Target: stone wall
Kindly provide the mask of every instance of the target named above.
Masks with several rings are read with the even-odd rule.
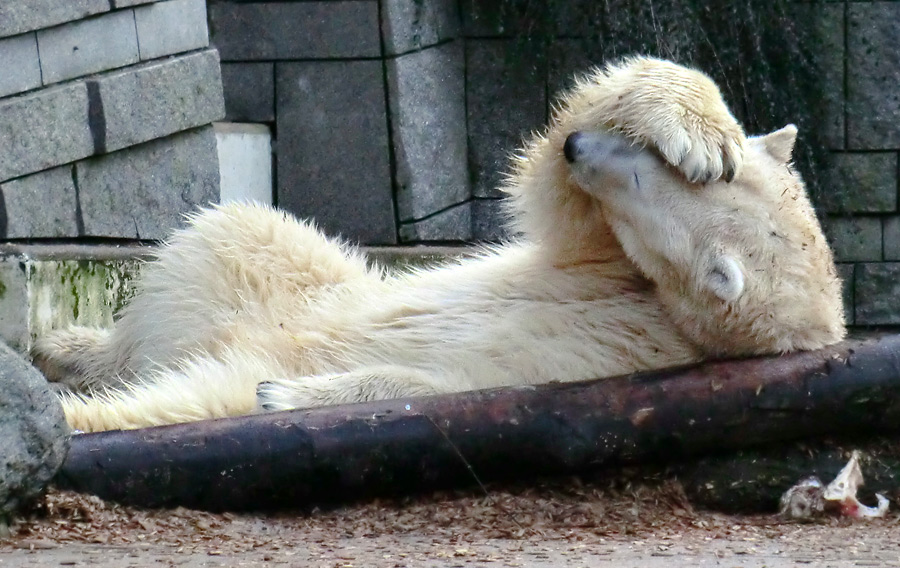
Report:
[[[205,0],[2,0],[0,10],[0,239],[89,238],[160,239],[182,222],[182,214],[219,199],[219,176],[215,137],[210,123],[225,116],[218,54],[209,47]]]
[[[765,132],[795,121],[802,130],[796,159],[806,176],[844,275],[848,320],[858,325],[900,324],[900,210],[898,206],[898,149],[900,145],[900,2],[816,2],[756,0],[715,4],[693,0],[652,3],[635,0],[608,0],[602,3],[578,0],[414,0],[271,2],[209,0],[212,41],[221,51],[227,113],[231,120],[269,123],[276,135],[276,203],[301,216],[314,216],[325,230],[370,244],[503,239],[502,202],[497,187],[511,153],[528,133],[543,126],[554,96],[576,71],[629,53],[649,53],[697,66],[711,73],[749,132]]]
[[[314,217],[323,229],[367,244],[472,239],[467,155],[464,56],[455,1],[417,1],[225,2],[208,2],[212,40],[221,53],[228,120],[271,123],[277,138],[275,177],[277,205],[304,217]]]
[[[844,281],[848,317],[852,323],[863,326],[900,324],[900,210],[898,206],[898,151],[900,144],[900,2],[847,2],[846,3],[814,7],[819,14],[819,25],[841,56],[832,62],[830,89],[840,102],[842,126],[828,141],[832,152],[827,167],[819,209],[825,217],[826,232],[832,242]]]

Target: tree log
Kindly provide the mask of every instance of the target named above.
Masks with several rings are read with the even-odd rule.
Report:
[[[234,510],[306,507],[379,495],[394,495],[494,480],[585,471],[603,466],[655,462],[810,437],[880,433],[900,428],[900,334],[866,341],[848,341],[819,351],[745,360],[708,362],[691,368],[670,369],[594,381],[508,388],[257,415],[128,431],[75,435],[56,485],[95,494],[106,499],[145,506],[186,506],[211,510]]]

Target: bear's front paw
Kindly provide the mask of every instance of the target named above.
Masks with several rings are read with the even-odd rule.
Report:
[[[676,129],[666,135],[654,136],[652,142],[668,162],[679,169],[691,183],[704,183],[721,178],[730,182],[738,175],[743,164],[743,156],[746,138],[739,125],[732,120],[714,124],[698,119],[697,124]]]

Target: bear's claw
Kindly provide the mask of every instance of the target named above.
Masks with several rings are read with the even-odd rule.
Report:
[[[270,412],[295,409],[296,407],[285,400],[286,397],[280,386],[274,382],[267,382],[258,383],[256,390],[257,400],[257,411],[262,412]]]
[[[686,126],[673,132],[659,133],[651,133],[645,137],[638,133],[636,138],[644,143],[657,148],[667,162],[682,172],[690,183],[705,183],[722,178],[729,182],[733,181],[742,168],[745,137],[739,126],[735,124],[726,132],[719,128],[710,128],[694,131]]]
[[[680,170],[691,183],[705,183],[722,178],[729,182],[733,180],[739,173],[743,163],[744,137],[742,133],[733,133],[712,132],[704,134],[700,133],[679,137],[687,146],[679,151],[662,151],[665,158]],[[679,155],[683,157],[677,161],[673,158]],[[661,151],[664,146],[660,145]]]

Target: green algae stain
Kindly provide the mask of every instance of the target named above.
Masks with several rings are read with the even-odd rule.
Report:
[[[55,261],[33,261],[30,273],[29,284],[30,334],[33,339],[50,330],[75,325],[98,327],[110,327],[116,315],[134,294],[133,284],[141,262],[137,260],[75,260]]]

